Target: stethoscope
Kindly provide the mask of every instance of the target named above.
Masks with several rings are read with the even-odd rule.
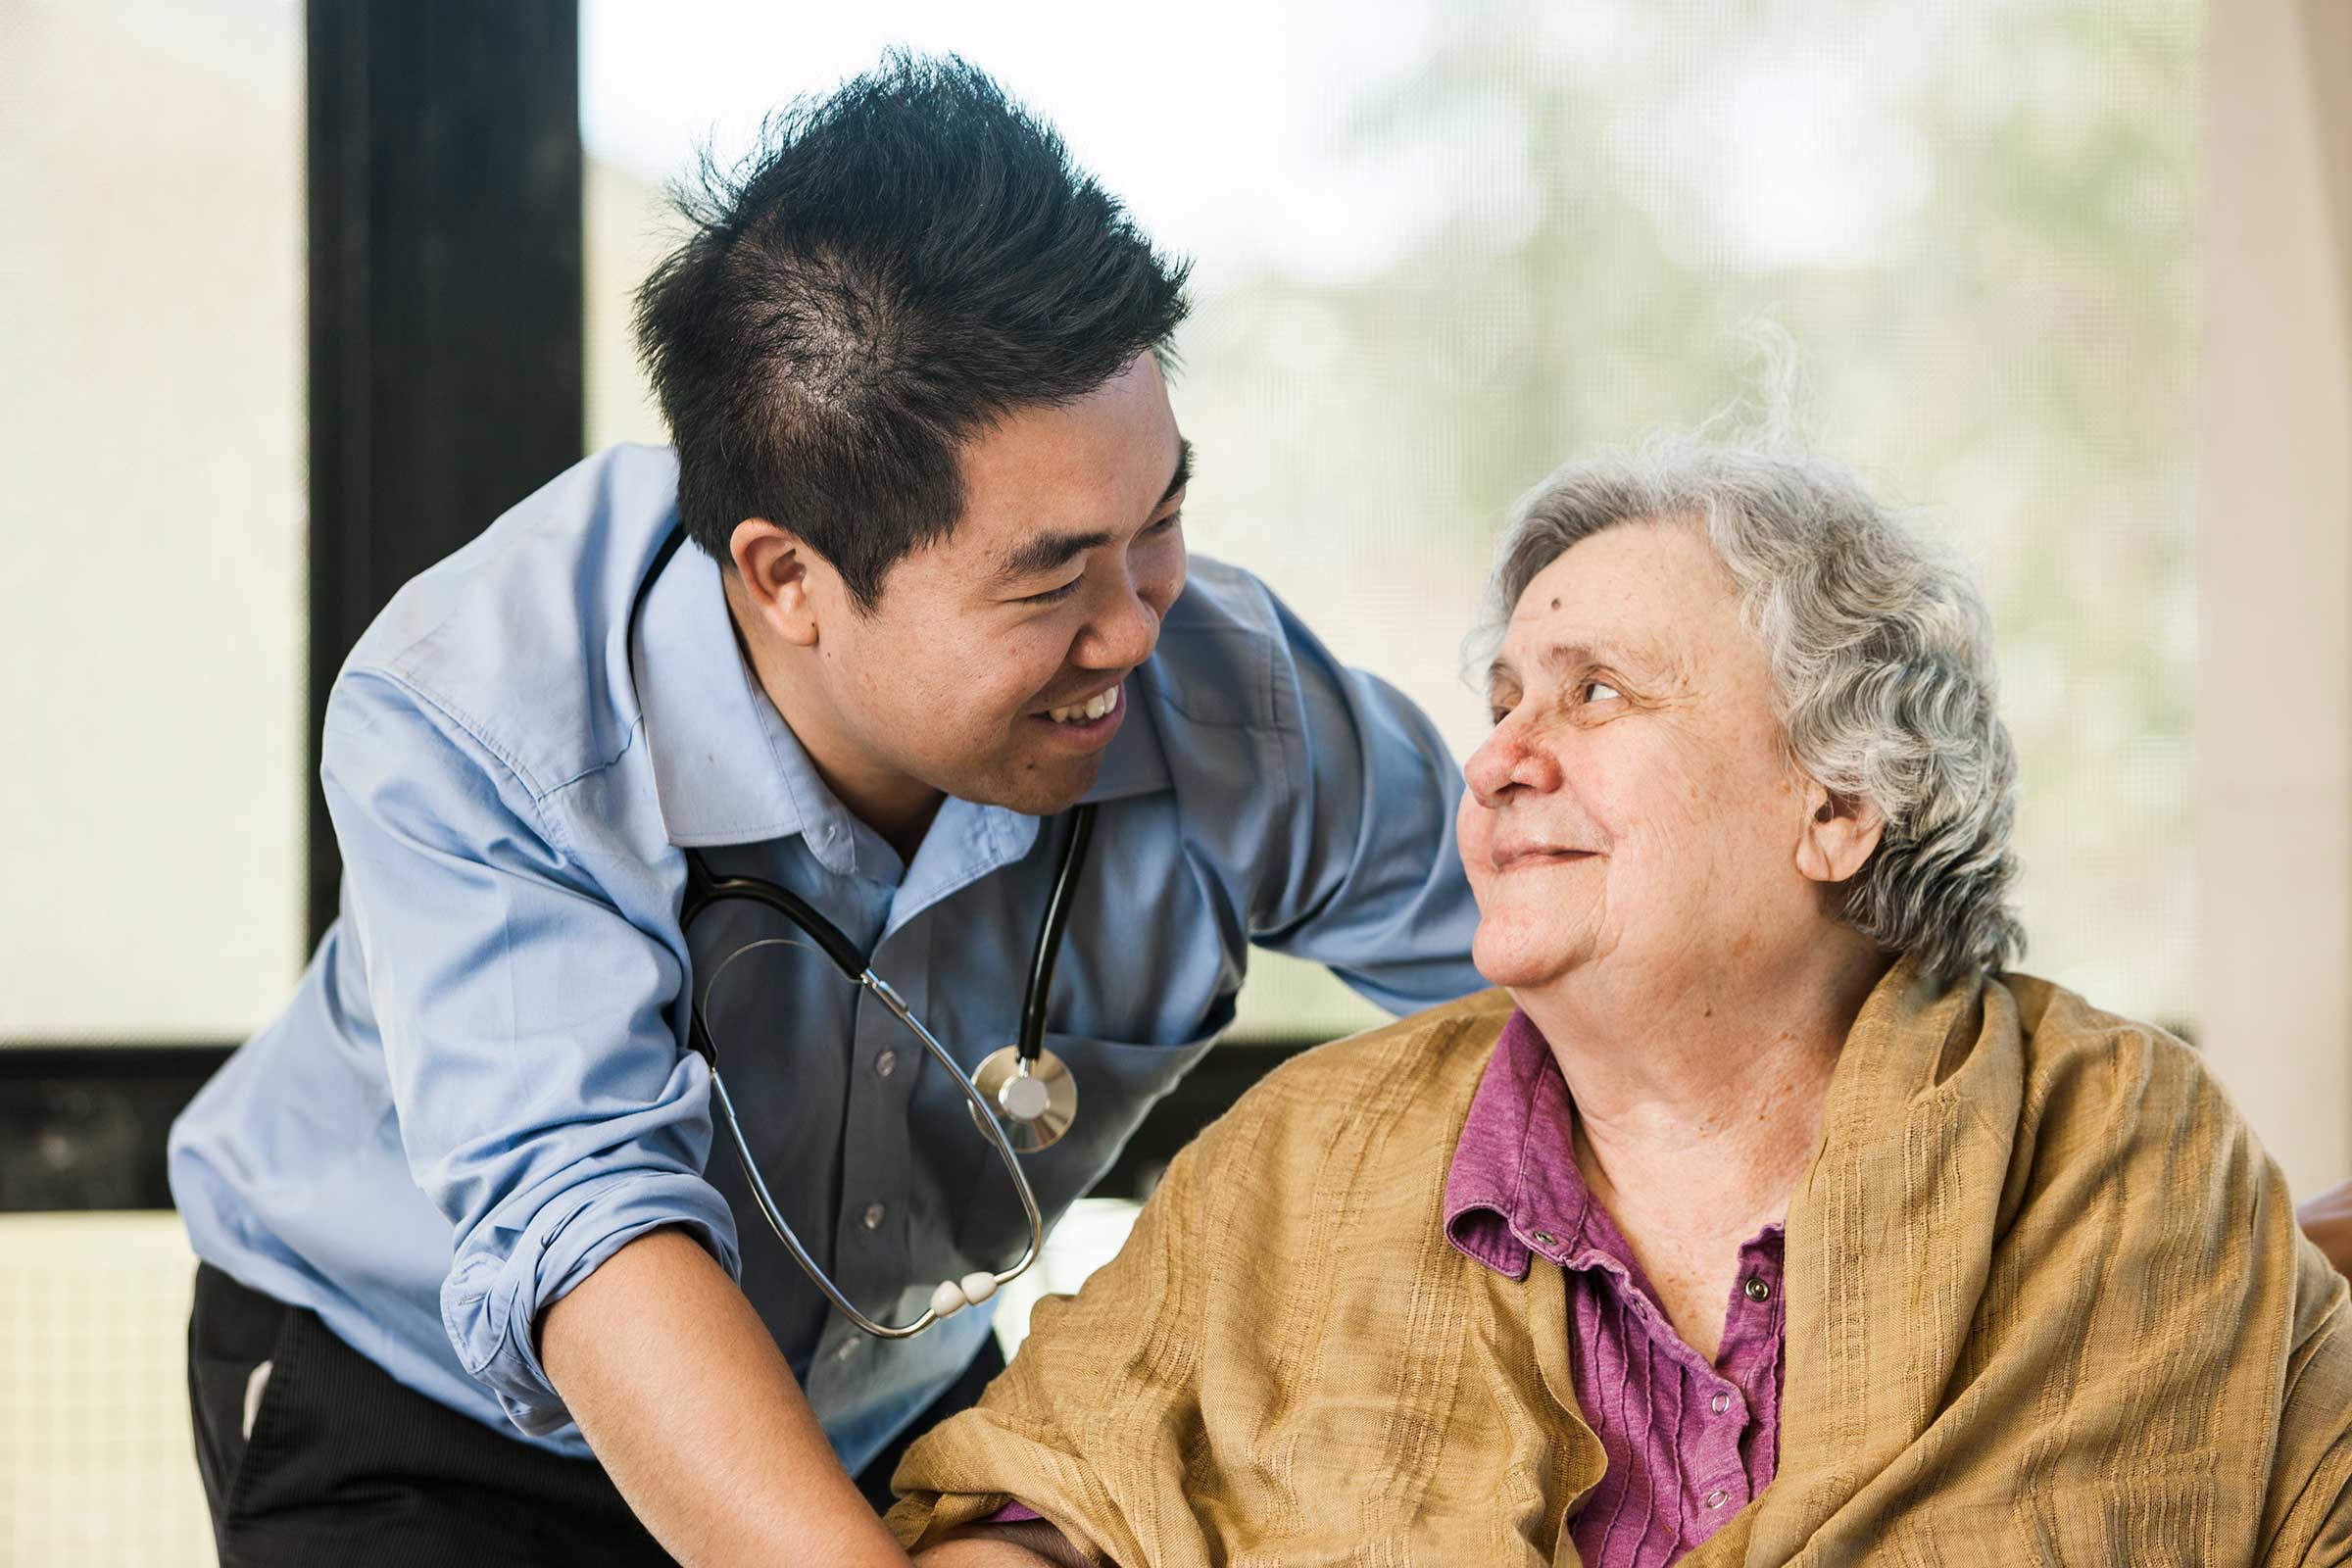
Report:
[[[1021,1168],[1017,1154],[1041,1151],[1062,1138],[1074,1120],[1078,1093],[1068,1067],[1043,1044],[1052,977],[1093,831],[1096,807],[1086,802],[1072,808],[1051,894],[1037,936],[1016,1044],[993,1052],[970,1076],[835,924],[793,892],[758,877],[714,877],[697,853],[687,849],[688,884],[680,918],[683,937],[712,906],[733,900],[759,904],[789,919],[849,979],[868,992],[916,1038],[965,1097],[975,1126],[1000,1155],[1015,1187],[1031,1231],[1028,1247],[1014,1266],[999,1271],[980,1270],[939,1284],[922,1315],[905,1326],[883,1325],[860,1311],[829,1277],[785,1219],[759,1170],[721,1073],[703,1005],[729,966],[752,952],[778,946],[805,946],[792,938],[767,938],[739,947],[713,967],[698,998],[688,998],[688,1044],[709,1065],[712,1096],[759,1208],[802,1270],[844,1316],[870,1336],[908,1339],[968,1305],[979,1304],[1033,1266],[1043,1250],[1045,1226],[1035,1195]],[[637,589],[624,641],[633,667],[634,625],[648,593],[686,536],[680,527],[663,542]]]

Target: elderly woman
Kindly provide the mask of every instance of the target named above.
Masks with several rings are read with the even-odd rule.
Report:
[[[925,1563],[1219,1564],[2342,1562],[2352,1550],[2352,1359],[2344,1284],[2299,1236],[2282,1179],[2188,1049],[2014,971],[2013,749],[1995,710],[1985,613],[1966,575],[1910,539],[1850,478],[1810,463],[1681,444],[1561,471],[1531,501],[1500,561],[1492,734],[1470,761],[1458,844],[1483,913],[1475,956],[1497,990],[1310,1054],[1277,1072],[1175,1161],[1123,1252],[1074,1298],[1041,1305],[1028,1346],[976,1408],[931,1433],[900,1469],[894,1527]]]

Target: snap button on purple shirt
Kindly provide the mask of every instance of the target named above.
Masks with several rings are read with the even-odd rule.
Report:
[[[1547,1043],[1524,1013],[1513,1012],[1481,1081],[1450,1167],[1444,1210],[1448,1238],[1463,1253],[1512,1279],[1525,1279],[1537,1252],[1562,1266],[1568,1292],[1572,1361],[1581,1412],[1604,1446],[1607,1472],[1570,1524],[1571,1539],[1588,1568],[1659,1568],[1697,1546],[1769,1483],[1776,1469],[1784,1320],[1782,1227],[1770,1226],[1742,1246],[1719,1354],[1712,1366],[1677,1335],[1614,1219],[1591,1194],[1573,1156],[1573,1104]]]

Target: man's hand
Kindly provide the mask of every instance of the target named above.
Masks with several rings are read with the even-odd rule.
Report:
[[[2299,1205],[2296,1211],[2298,1221],[2305,1235],[2319,1247],[2340,1274],[2352,1275],[2352,1180],[2347,1180],[2317,1195]]]
[[[737,1286],[696,1241],[682,1231],[662,1229],[631,1241],[541,1317],[539,1349],[547,1375],[629,1506],[668,1552],[689,1568],[770,1568],[777,1563],[809,1562],[852,1568],[907,1568],[908,1560],[843,1469],[772,1338]]]

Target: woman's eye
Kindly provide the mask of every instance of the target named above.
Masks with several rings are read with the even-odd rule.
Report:
[[[1592,703],[1619,699],[1623,696],[1615,687],[1604,681],[1592,680],[1584,683],[1585,702]]]

